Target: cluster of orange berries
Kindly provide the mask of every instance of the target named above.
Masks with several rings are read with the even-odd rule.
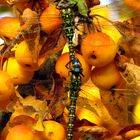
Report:
[[[16,88],[15,88],[17,85],[28,84],[32,79],[34,75],[35,71],[37,71],[42,67],[46,60],[45,58],[38,58],[37,61],[34,61],[32,54],[26,41],[27,40],[24,40],[18,44],[15,44],[11,51],[15,52],[14,53],[14,56],[6,57],[5,61],[5,56],[0,57],[0,62],[1,60],[2,67],[0,71],[0,102],[1,102],[0,106],[0,110],[5,111],[7,108],[8,104],[15,100],[16,102]],[[25,140],[39,140],[50,139],[57,140],[55,139],[64,140],[66,136],[66,134],[65,129],[63,125],[55,121],[43,121],[44,131],[38,132],[40,131],[36,131],[32,128],[34,124],[29,121],[31,120],[36,121],[31,117],[27,116],[22,118],[20,114],[19,113],[19,117],[21,117],[21,120],[25,120],[24,123],[19,124],[21,123],[14,124],[14,126],[10,126],[11,121],[14,119],[13,114],[10,119],[9,124],[8,122],[6,126],[2,131],[0,139],[5,140],[18,140],[16,139]],[[58,17],[60,13],[60,11],[53,6],[49,6],[49,7],[45,9],[40,17],[41,26],[43,31],[48,33],[52,32],[52,28],[54,31],[61,23],[60,17]],[[0,19],[0,34],[10,40],[14,39],[18,34],[20,30],[20,21],[18,17],[4,17]],[[29,122],[29,124],[25,123],[25,122]],[[53,19],[52,18],[52,17],[57,17]]]
[[[65,129],[63,125],[57,122],[52,120],[44,121],[43,120],[43,125],[44,129],[45,130],[41,131],[34,130],[33,125],[34,127],[35,121],[32,117],[28,116],[20,115],[22,116],[18,116],[20,120],[19,121],[15,116],[14,120],[10,120],[12,123],[12,121],[14,122],[12,126],[9,126],[12,124],[8,123],[7,123],[6,127],[3,130],[1,134],[1,140],[19,140],[17,139],[24,140],[47,140],[45,139],[54,140],[65,140],[66,138],[66,133]],[[13,121],[17,119],[18,121]]]
[[[16,85],[25,84],[29,83],[32,78],[33,78],[34,72],[40,69],[42,65],[45,61],[45,58],[38,58],[38,59],[35,63],[31,52],[29,49],[27,42],[24,40],[20,43],[15,45],[12,50],[13,51],[15,55],[11,57],[8,57],[8,59],[1,63],[4,63],[1,70],[1,77],[0,75],[1,81],[1,85],[2,85],[6,88],[2,88],[0,94],[0,100],[2,100],[5,98],[9,98],[14,92],[14,88],[12,88]],[[42,30],[46,32],[51,32],[53,28],[54,31],[58,26],[60,26],[61,19],[57,17],[60,13],[60,11],[53,6],[49,6],[51,7],[46,8],[42,14],[40,18],[41,26],[42,26]],[[1,24],[0,25],[0,34],[5,37],[9,39],[12,39],[19,33],[20,29],[20,22],[18,18],[16,17],[4,17],[0,19]],[[58,18],[55,19],[51,19],[54,21],[52,22],[49,17],[49,16],[53,17],[53,16]],[[11,80],[6,81],[5,79],[8,79],[8,75]],[[11,82],[13,87],[9,86],[9,82],[10,84]],[[44,20],[45,18],[43,17],[48,17],[48,19]],[[4,60],[3,58],[2,62]],[[7,92],[5,91],[6,89],[7,91]],[[52,25],[53,27],[50,26]],[[6,82],[3,81],[5,80]],[[3,85],[6,84],[5,86]],[[8,95],[9,93],[9,97]]]
[[[94,32],[89,34],[83,39],[83,40],[81,44],[81,54],[76,54],[76,56],[80,61],[82,65],[83,70],[83,74],[82,81],[84,83],[88,81],[89,79],[90,78],[97,87],[106,90],[108,90],[115,86],[119,85],[120,81],[122,78],[119,71],[118,70],[116,65],[114,59],[118,50],[117,44],[111,39],[111,37],[104,33],[100,32]],[[56,72],[60,74],[60,76],[66,79],[70,78],[69,77],[69,73],[68,70],[65,66],[69,61],[69,52],[62,54],[57,61],[55,69],[56,69]]]

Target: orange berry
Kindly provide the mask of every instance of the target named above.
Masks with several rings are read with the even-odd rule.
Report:
[[[5,72],[0,70],[0,110],[1,110],[5,109],[8,104],[12,98],[12,96],[13,98],[15,94],[15,90],[13,81],[9,75],[7,75],[9,74]]]
[[[25,125],[23,124],[19,124],[21,125],[15,125],[13,128],[9,129],[9,133],[7,135],[6,140],[34,140],[34,135],[31,129]]]
[[[43,12],[40,17],[40,21],[41,25],[43,31],[47,33],[50,33],[57,29],[59,26],[60,28],[61,23],[60,12],[61,11],[57,9],[56,6],[50,6],[46,8]]]
[[[70,61],[69,57],[69,53],[67,52],[65,53],[63,53],[58,59],[56,63],[55,68],[56,71],[61,77],[67,79],[65,80],[69,80],[70,76],[69,70],[66,68],[66,64]],[[75,54],[77,58],[78,58],[81,63],[83,69],[83,73],[84,77],[82,77],[82,82],[86,83],[85,82],[89,79],[91,71],[91,67],[85,60],[82,55],[75,53],[77,54]]]
[[[31,71],[30,69],[30,71],[25,67],[19,64],[15,58],[14,57],[10,57],[7,61],[5,61],[3,66],[3,70],[7,72],[13,80],[14,84],[25,84],[29,82],[32,78],[34,74],[34,71]]]
[[[51,121],[44,121],[43,124],[45,128],[44,133],[44,138],[50,140],[65,140],[66,138],[66,132],[62,124],[59,123],[55,121],[49,120]]]
[[[104,66],[109,63],[113,60],[116,54],[118,46],[117,48],[117,46],[110,36],[107,35],[107,34],[100,32],[94,32],[96,33],[91,33],[86,36],[83,40],[81,46],[81,51],[83,56],[87,62],[91,65],[98,67],[100,67]]]
[[[22,41],[20,44],[16,44],[15,46],[16,50],[15,53],[15,57],[18,63],[30,70],[38,70],[38,62],[34,62],[33,57],[30,50],[29,51],[28,43],[27,45],[26,41]]]
[[[10,118],[10,120],[9,120],[4,128],[1,133],[2,140],[5,140],[7,135],[9,132],[11,126],[15,126],[20,124],[27,125],[25,126],[32,128],[36,121],[34,121],[36,120],[31,117],[26,115],[21,115],[21,113],[18,113],[21,111],[12,113],[12,116]]]
[[[13,38],[17,35],[20,28],[20,22],[18,18],[14,17],[4,17],[0,19],[0,35],[1,35],[8,38],[12,39]]]
[[[46,140],[43,135],[43,131],[34,131],[34,140]],[[48,140],[48,139],[47,138],[47,140]]]
[[[124,0],[124,3],[128,6],[133,9],[133,10],[140,11],[140,1],[138,0]]]
[[[99,88],[104,90],[108,90],[115,86],[118,86],[122,80],[121,74],[120,73],[117,68],[117,66],[116,66],[114,61],[102,67],[96,67],[92,70],[91,75],[91,79],[94,84]]]

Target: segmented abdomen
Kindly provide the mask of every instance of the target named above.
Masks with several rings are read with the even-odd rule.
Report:
[[[73,135],[73,132],[72,134],[74,127],[75,117],[76,103],[78,95],[78,93],[80,90],[81,82],[81,78],[80,74],[76,76],[75,74],[72,74],[70,80],[70,91],[73,91],[71,92],[70,93],[70,100],[71,100],[69,108],[69,117],[68,115],[69,121],[67,131],[68,131],[67,136],[67,140],[71,140]]]

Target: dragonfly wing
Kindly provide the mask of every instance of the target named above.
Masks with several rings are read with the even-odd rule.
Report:
[[[105,13],[109,15],[107,16],[105,17],[107,17],[113,21],[120,20],[125,20],[132,17],[132,16],[136,14],[135,11],[132,10],[127,7],[122,0],[117,0],[113,1],[113,0],[112,1],[110,0],[110,4],[104,5],[94,6],[96,7],[91,8],[91,14],[99,14],[99,16],[101,12],[101,14],[105,14]]]

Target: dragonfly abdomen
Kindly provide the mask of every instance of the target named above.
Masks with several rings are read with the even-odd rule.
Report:
[[[66,39],[67,37],[68,45],[69,49],[70,61],[66,66],[71,74],[70,81],[70,98],[69,113],[69,119],[67,131],[67,140],[72,140],[73,134],[74,125],[75,117],[76,103],[78,95],[78,93],[80,90],[81,83],[82,67],[80,61],[75,57],[75,53],[73,41],[75,25],[74,27],[74,12],[72,8],[70,7],[65,8],[65,7],[66,6],[61,4],[61,8],[62,8],[61,12],[61,16],[63,24],[63,29],[65,33]],[[70,64],[72,65],[69,65]]]
[[[80,90],[81,81],[81,77],[80,74],[76,75],[77,74],[72,74],[71,78],[70,79],[70,91],[73,91],[71,92],[70,93],[70,100],[71,100],[69,108],[69,114],[68,118],[69,116],[69,121],[67,130],[68,132],[67,136],[67,140],[71,140],[71,139],[73,135],[72,133],[74,128],[75,117],[76,103],[78,95],[78,93]]]

